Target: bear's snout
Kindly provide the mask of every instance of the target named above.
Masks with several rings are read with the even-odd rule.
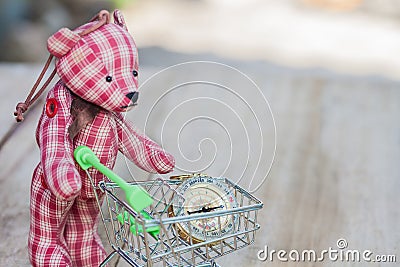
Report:
[[[131,103],[130,104],[126,106],[122,106],[121,108],[126,109],[130,107],[132,107],[136,105],[137,105],[137,103],[139,92],[135,91],[136,92],[131,92],[127,94],[126,95],[127,98],[130,99]]]
[[[131,100],[131,102],[135,104],[136,103],[138,99],[138,95],[139,93],[135,91],[136,92],[131,92],[125,95]]]

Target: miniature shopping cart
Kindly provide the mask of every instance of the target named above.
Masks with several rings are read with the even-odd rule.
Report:
[[[183,205],[186,196],[181,189],[186,180],[190,176],[179,176],[169,180],[157,179],[149,181],[133,182],[127,183],[110,170],[100,163],[96,156],[86,147],[80,147],[75,152],[75,158],[84,170],[93,167],[97,169],[114,182],[101,182],[97,184],[92,184],[99,206],[108,241],[113,251],[100,266],[104,266],[110,261],[112,257],[118,254],[128,263],[133,266],[215,266],[215,259],[254,243],[256,231],[261,227],[257,222],[257,211],[263,207],[262,202],[245,190],[226,178],[214,178],[198,175],[186,188],[197,181],[215,181],[215,185],[224,184],[223,190],[228,190],[232,197],[226,199],[232,203],[228,209],[222,209],[223,204],[215,207],[200,207],[195,211],[186,211]],[[103,211],[98,189],[105,195],[106,209]],[[194,185],[195,190],[200,186]],[[232,202],[232,198],[236,199]]]

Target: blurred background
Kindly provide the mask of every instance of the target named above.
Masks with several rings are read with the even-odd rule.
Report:
[[[26,242],[29,225],[29,189],[32,172],[39,159],[34,133],[43,102],[33,107],[22,124],[16,124],[12,116],[16,103],[25,99],[47,57],[46,39],[61,27],[74,28],[86,22],[101,9],[120,8],[139,49],[140,61],[141,98],[138,107],[127,115],[140,128],[176,156],[178,167],[173,174],[200,170],[215,176],[228,176],[252,192],[266,204],[259,216],[261,227],[255,244],[218,261],[223,266],[365,266],[365,263],[337,262],[301,262],[258,261],[256,253],[267,245],[269,249],[299,250],[336,248],[338,238],[347,239],[349,249],[370,250],[375,254],[396,254],[399,262],[400,234],[399,223],[400,164],[400,90],[400,31],[400,2],[395,0],[169,0],[101,1],[89,0],[71,1],[57,0],[24,1],[0,0],[0,112],[0,202],[0,266],[28,266]],[[120,157],[115,170],[128,179],[147,179],[151,177]],[[184,86],[174,91],[168,90],[187,81],[203,81],[195,86]],[[225,85],[229,90],[216,89],[215,83]],[[190,121],[201,116],[209,118],[204,121]],[[193,63],[167,68],[188,61]],[[397,266],[395,262],[381,266]]]

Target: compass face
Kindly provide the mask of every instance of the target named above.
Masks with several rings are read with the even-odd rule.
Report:
[[[232,231],[236,222],[237,216],[236,214],[232,214],[216,216],[215,212],[232,209],[237,207],[237,202],[233,193],[223,181],[209,177],[194,177],[187,180],[178,188],[178,192],[182,194],[185,200],[179,200],[175,203],[173,208],[175,216],[195,215],[203,215],[201,219],[192,220],[188,222],[179,223],[180,230],[184,233],[185,236],[192,236],[195,242],[200,242],[210,238],[215,238],[223,236]],[[210,216],[209,212],[213,212],[214,216]]]

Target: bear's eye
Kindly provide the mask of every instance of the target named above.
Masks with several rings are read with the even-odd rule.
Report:
[[[112,81],[112,77],[111,76],[107,76],[106,79],[107,82],[111,82]]]
[[[132,72],[134,77],[137,77],[138,76],[138,72],[136,70],[132,70],[134,71]]]

